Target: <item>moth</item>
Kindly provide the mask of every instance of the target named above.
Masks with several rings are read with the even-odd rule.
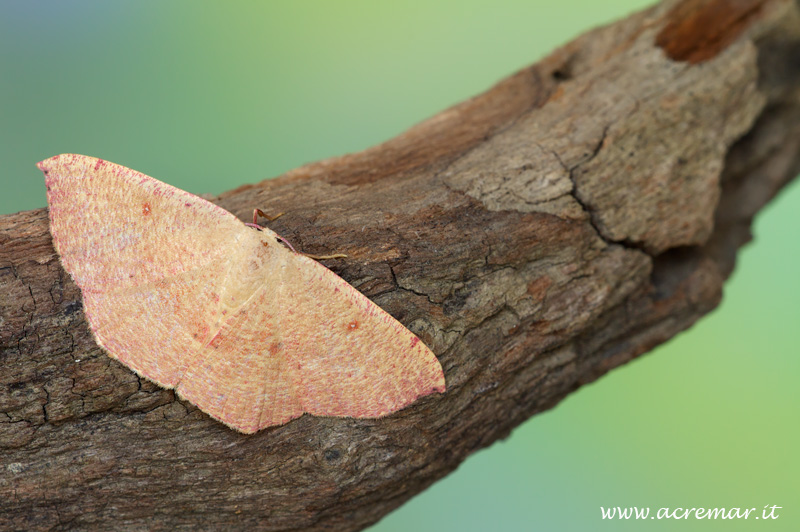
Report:
[[[324,265],[287,247],[273,230],[253,227],[208,201],[123,166],[83,155],[63,154],[37,163],[45,175],[51,235],[62,264],[81,290],[85,315],[96,342],[111,356],[140,375],[166,388],[175,389],[179,396],[235,430],[250,434],[269,426],[282,424],[302,415],[378,418],[402,409],[425,395],[445,392],[445,377],[436,356],[418,337]]]

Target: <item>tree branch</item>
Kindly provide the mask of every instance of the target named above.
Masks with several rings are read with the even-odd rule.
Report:
[[[716,306],[739,247],[748,241],[751,217],[800,170],[800,16],[797,2],[786,0],[672,0],[585,35],[477,97],[451,108],[384,144],[363,152],[307,165],[278,178],[225,193],[214,201],[246,220],[254,207],[286,214],[271,226],[305,252],[347,252],[349,259],[327,264],[420,336],[438,354],[449,390],[381,420],[304,417],[249,437],[234,432],[110,359],[93,342],[82,312],[79,291],[62,269],[52,247],[44,208],[0,218],[0,527],[17,529],[82,528],[112,530],[162,527],[355,530],[372,523],[534,414],[550,408],[574,390],[674,336]]]

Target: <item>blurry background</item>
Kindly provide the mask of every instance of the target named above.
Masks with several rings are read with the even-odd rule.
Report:
[[[216,193],[276,175],[307,162],[362,149],[388,139],[434,113],[481,91],[594,25],[612,21],[648,4],[645,0],[529,0],[490,2],[374,2],[370,1],[222,2],[180,1],[50,2],[0,0],[0,214],[46,206],[42,176],[33,163],[64,151],[88,154],[123,164],[195,193]],[[800,530],[800,356],[800,183],[794,183],[755,220],[755,242],[744,250],[720,308],[687,333],[572,395],[558,407],[523,424],[507,439],[473,456],[455,472],[376,525],[373,531],[596,530]],[[778,521],[608,522],[600,519],[600,506],[756,507],[783,505]]]

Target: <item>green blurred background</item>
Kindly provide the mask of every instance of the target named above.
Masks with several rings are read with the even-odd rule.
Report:
[[[123,164],[195,193],[216,193],[281,173],[307,162],[365,148],[391,137],[427,117],[484,89],[592,26],[614,20],[650,3],[642,0],[590,0],[474,2],[376,2],[372,1],[220,2],[181,1],[45,2],[0,1],[0,214],[45,206],[43,179],[33,163],[61,152],[78,152]],[[509,439],[471,457],[458,470],[377,524],[373,531],[596,530],[800,530],[800,395],[796,384],[800,371],[800,285],[799,266],[800,184],[794,182],[755,221],[755,242],[743,251],[721,307],[688,333],[572,395],[556,408],[521,425]],[[601,521],[599,506],[763,507],[783,506],[776,521]]]

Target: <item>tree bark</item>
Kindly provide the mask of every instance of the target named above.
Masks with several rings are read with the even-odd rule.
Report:
[[[739,247],[750,239],[750,220],[800,169],[800,7],[792,0],[688,0],[666,2],[583,36],[476,97],[447,110],[390,141],[365,151],[301,167],[283,176],[223,194],[213,201],[246,220],[255,208],[288,213],[270,226],[306,253],[343,252],[350,258],[325,263],[420,336],[442,361],[448,389],[381,420],[308,417],[249,436],[236,433],[112,360],[94,343],[83,315],[80,293],[59,262],[51,244],[45,208],[0,217],[0,522],[2,529],[319,529],[356,530],[367,526],[454,469],[470,454],[495,441],[532,415],[552,407],[572,391],[674,336],[716,306]]]

